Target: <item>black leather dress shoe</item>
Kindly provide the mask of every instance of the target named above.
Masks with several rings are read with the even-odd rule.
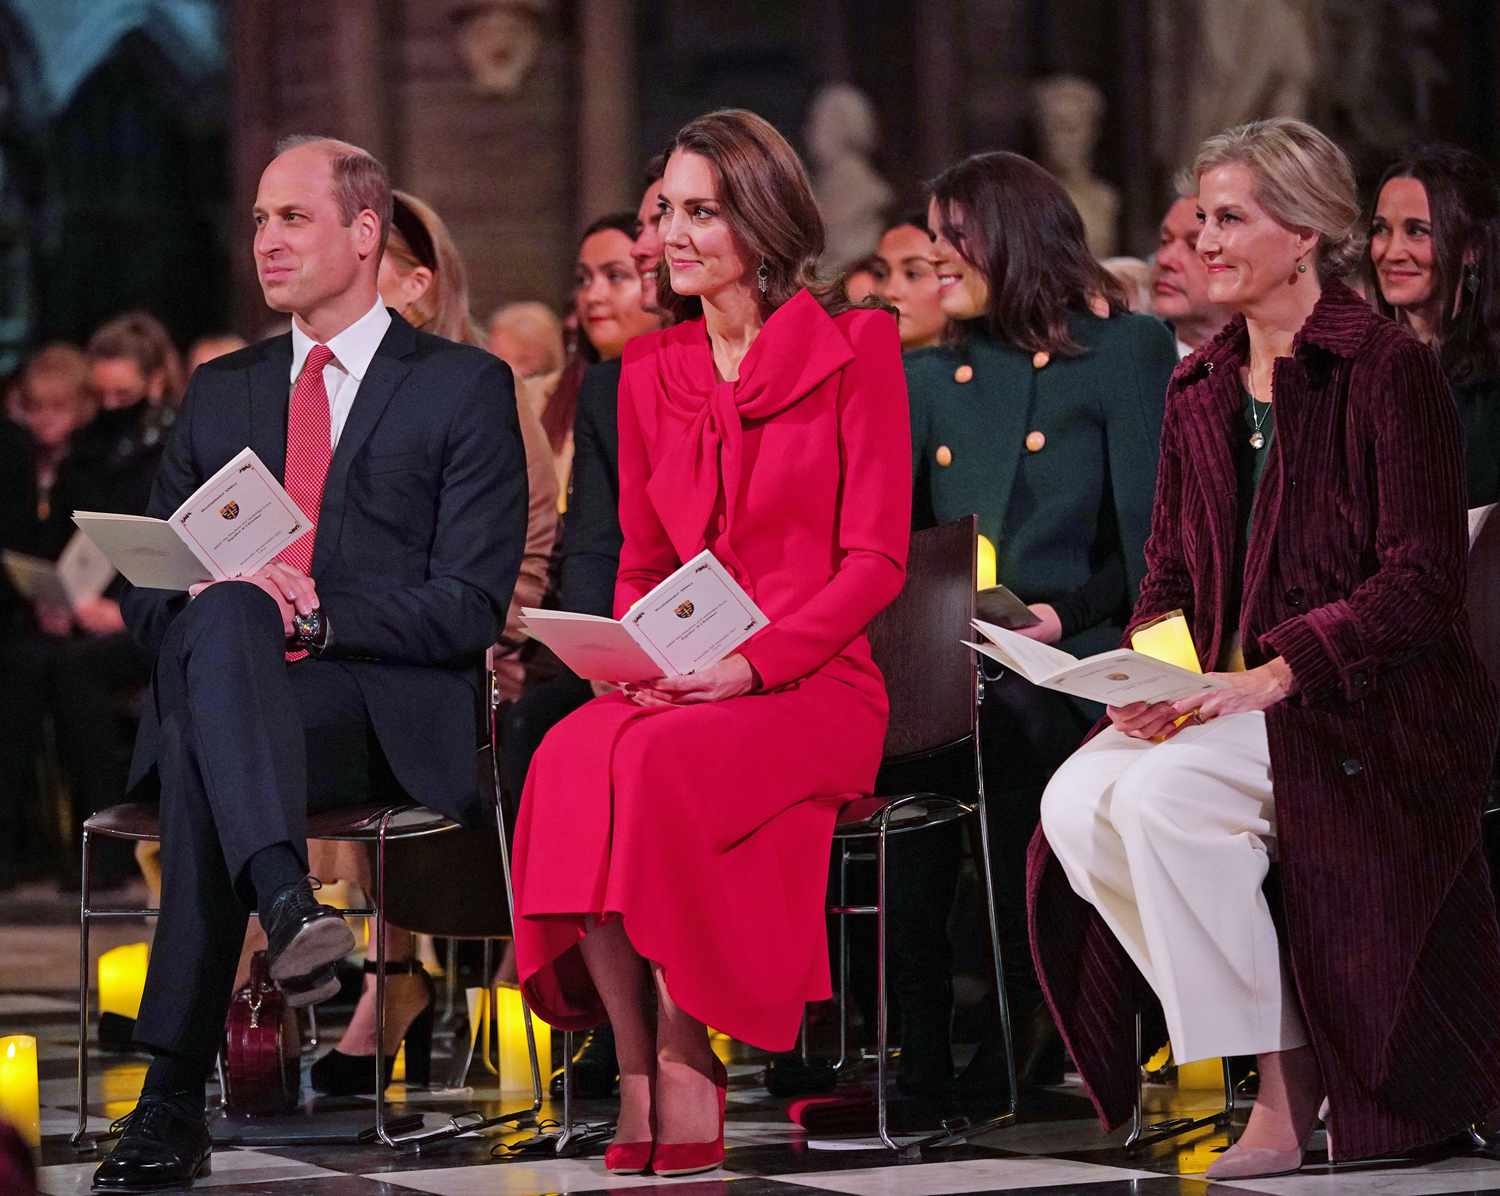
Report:
[[[262,914],[261,921],[267,937],[267,960],[271,977],[285,987],[288,1003],[294,1007],[315,1003],[338,991],[336,986],[321,982],[324,978],[315,974],[322,972],[353,950],[355,942],[353,933],[338,910],[318,903],[308,882],[304,880],[282,890]]]
[[[118,1144],[93,1174],[94,1192],[142,1193],[190,1187],[196,1178],[210,1174],[212,1139],[203,1113],[191,1114],[169,1102],[144,1096],[134,1111],[115,1125],[122,1131]]]
[[[588,1033],[573,1057],[573,1094],[577,1099],[604,1100],[612,1097],[618,1088],[619,1070],[612,1027],[606,1022]],[[550,1078],[549,1089],[552,1096],[559,1098],[563,1096],[564,1070],[559,1068]]]

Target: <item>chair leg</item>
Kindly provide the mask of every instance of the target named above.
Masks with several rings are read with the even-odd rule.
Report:
[[[70,1145],[80,1151],[93,1150],[94,1144],[87,1139],[88,1094],[87,1071],[88,1060],[89,982],[89,949],[91,916],[90,903],[91,835],[86,829],[82,834],[81,853],[79,979],[78,997],[79,1013],[77,1059],[77,1094],[78,1118],[75,1131],[70,1137]]]
[[[385,876],[387,832],[391,815],[387,813],[382,817],[377,834],[375,876],[376,897],[373,933],[375,938],[376,972],[376,1041],[375,1050],[376,1138],[389,1147],[396,1148],[400,1145],[389,1134],[386,1128],[385,1086],[389,1078],[384,1075],[383,1051],[385,1020],[385,912],[386,907]]]
[[[513,935],[515,924],[515,904],[511,864],[500,794],[497,753],[492,750],[496,799],[495,811],[504,890],[511,914]],[[523,1022],[525,1028],[532,1079],[533,1098],[532,1113],[540,1112],[543,1099],[542,1078],[531,1011],[523,993],[521,999]],[[486,984],[491,983],[491,977],[486,975]]]
[[[1128,1151],[1143,1145],[1154,1144],[1211,1125],[1220,1128],[1228,1127],[1232,1122],[1234,1106],[1234,1091],[1229,1059],[1225,1057],[1221,1059],[1224,1092],[1224,1106],[1209,1115],[1200,1117],[1184,1116],[1168,1117],[1158,1122],[1146,1123],[1144,1108],[1144,1078],[1138,1065],[1131,1129],[1122,1147]],[[1135,1059],[1139,1060],[1143,1051],[1143,1023],[1141,1015],[1137,1012],[1134,1022]]]
[[[850,946],[848,930],[848,915],[840,913],[839,918],[839,963],[840,973],[838,1011],[839,1021],[839,1057],[833,1068],[835,1075],[844,1068],[848,1061],[848,1002],[850,998]],[[839,888],[839,902],[841,907],[848,907],[848,870],[850,853],[846,844],[841,846]]]
[[[974,814],[979,826],[980,859],[978,868],[982,884],[995,976],[995,992],[1005,1055],[1009,1097],[1006,1109],[992,1118],[977,1125],[963,1126],[939,1136],[924,1140],[907,1149],[907,1154],[918,1154],[967,1141],[974,1136],[1012,1123],[1016,1120],[1019,1094],[1015,1063],[1013,1035],[993,887],[989,827],[987,815],[981,737],[976,717],[973,743],[977,797]],[[982,699],[982,680],[976,679],[978,699]]]
[[[877,1132],[884,1145],[895,1152],[902,1148],[890,1137],[888,1121],[888,1097],[887,1088],[889,1060],[887,970],[887,845],[888,811],[881,815],[877,843],[877,893],[876,908],[877,930]]]

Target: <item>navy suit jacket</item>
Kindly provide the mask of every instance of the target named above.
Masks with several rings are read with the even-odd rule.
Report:
[[[346,662],[363,692],[374,731],[398,781],[416,801],[469,822],[484,817],[473,762],[482,689],[478,659],[499,633],[519,570],[527,519],[526,469],[510,368],[484,351],[417,331],[396,313],[362,381],[332,459],[320,508],[311,571],[332,632],[324,657]],[[249,444],[279,479],[284,473],[292,347],[289,333],[207,363],[195,371],[152,491],[148,514],[164,518],[235,454]],[[182,593],[131,588],[121,600],[125,618],[135,638],[154,655],[188,598]],[[129,788],[153,780],[160,739],[154,708],[148,702],[137,739]]]

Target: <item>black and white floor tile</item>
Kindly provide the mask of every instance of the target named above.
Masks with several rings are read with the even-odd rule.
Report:
[[[674,1179],[611,1176],[598,1156],[565,1158],[536,1153],[513,1155],[503,1148],[535,1131],[457,1138],[421,1154],[397,1153],[382,1146],[349,1144],[302,1146],[261,1145],[253,1132],[214,1153],[212,1173],[193,1188],[228,1196],[397,1196],[533,1196],[673,1189],[667,1196],[977,1196],[981,1193],[1182,1196],[1261,1193],[1271,1196],[1407,1196],[1500,1192],[1500,1152],[1467,1152],[1461,1143],[1418,1161],[1368,1168],[1329,1168],[1317,1143],[1306,1167],[1294,1176],[1209,1185],[1201,1174],[1228,1142],[1228,1133],[1212,1128],[1132,1154],[1123,1151],[1121,1134],[1103,1135],[1077,1086],[1059,1088],[1024,1112],[1020,1122],[924,1161],[904,1164],[893,1159],[872,1136],[811,1141],[759,1085],[760,1066],[753,1058],[734,1056],[725,1168],[707,1175]],[[0,994],[0,1024],[38,1034],[42,1106],[41,1192],[53,1196],[87,1193],[100,1154],[77,1154],[67,1141],[77,1122],[75,1063],[76,1011],[55,995]],[[88,1131],[99,1136],[132,1105],[145,1069],[142,1058],[100,1052],[90,1045]],[[392,1091],[395,1112],[420,1112],[433,1127],[469,1107],[492,1113],[501,1107],[498,1091],[480,1085],[463,1091]],[[373,1101],[353,1100],[314,1106],[306,1125],[373,1123]],[[1162,1109],[1212,1106],[1214,1093],[1178,1093],[1164,1086],[1151,1092]],[[607,1119],[609,1107],[583,1104],[577,1112],[583,1122]],[[557,1115],[549,1104],[540,1116]]]

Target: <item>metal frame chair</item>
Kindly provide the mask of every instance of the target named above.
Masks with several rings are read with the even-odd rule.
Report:
[[[374,848],[375,906],[343,911],[348,916],[372,919],[376,963],[377,1041],[384,1041],[385,981],[386,856],[388,843],[401,843],[462,830],[458,823],[411,802],[380,802],[317,813],[309,817],[309,838],[372,844]],[[69,1144],[82,1152],[95,1147],[87,1132],[88,1102],[89,966],[90,925],[96,919],[159,917],[159,908],[91,908],[90,843],[95,836],[136,841],[161,839],[157,808],[145,803],[126,803],[103,811],[84,821],[82,832],[79,979],[79,1037],[77,1061],[78,1122]],[[376,1053],[376,1106],[373,1139],[391,1148],[421,1148],[432,1143],[509,1122],[532,1123],[542,1106],[542,1084],[531,1010],[522,1002],[531,1066],[533,1099],[530,1108],[487,1118],[477,1112],[455,1115],[439,1129],[396,1136],[387,1116],[383,1055]],[[479,749],[477,761],[482,782],[490,787],[499,843],[501,877],[508,910],[514,909],[509,851],[498,771],[496,736],[497,698],[492,676],[486,672],[489,742]]]
[[[1012,1034],[990,866],[991,859],[978,711],[983,689],[971,651],[959,641],[971,636],[976,587],[977,523],[973,517],[913,534],[906,583],[901,594],[870,626],[873,655],[885,676],[892,710],[883,759],[886,764],[907,763],[970,744],[977,783],[973,801],[934,792],[860,798],[845,807],[833,836],[839,846],[839,902],[828,909],[839,916],[840,958],[839,1012],[840,1056],[832,1068],[838,1073],[848,1061],[846,997],[849,973],[848,916],[874,916],[877,920],[877,1131],[882,1143],[905,1161],[920,1158],[924,1151],[953,1145],[1015,1121],[1018,1095]],[[890,1135],[887,1090],[889,1074],[887,967],[887,852],[889,836],[935,827],[969,816],[978,824],[978,866],[984,896],[1009,1094],[1005,1111],[981,1123],[946,1123],[940,1131],[903,1146]],[[849,863],[873,861],[878,872],[875,905],[849,905],[846,898]],[[852,849],[874,839],[874,852]]]
[[[1136,1091],[1130,1131],[1123,1145],[1127,1151],[1154,1144],[1211,1125],[1217,1128],[1226,1128],[1231,1124],[1234,1108],[1234,1088],[1229,1059],[1221,1058],[1223,1074],[1224,1106],[1213,1113],[1195,1118],[1183,1116],[1169,1117],[1157,1122],[1146,1123],[1144,1108],[1144,1067],[1138,1067]],[[1140,1058],[1143,1048],[1143,1028],[1141,1015],[1135,1017],[1134,1037],[1136,1058]]]

